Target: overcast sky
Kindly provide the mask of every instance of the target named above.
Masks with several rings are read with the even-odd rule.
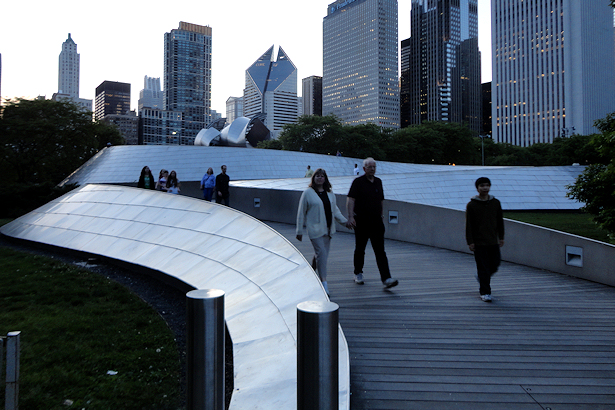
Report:
[[[131,83],[131,107],[136,108],[144,76],[163,78],[164,33],[178,28],[180,20],[212,28],[212,108],[225,116],[225,101],[230,96],[242,96],[245,79],[245,70],[272,45],[281,46],[298,69],[298,92],[301,93],[300,79],[313,75],[322,75],[322,21],[331,0],[314,0],[303,2],[283,0],[186,0],[168,3],[137,0],[110,0],[103,2],[88,2],[81,0],[57,0],[5,1],[0,8],[0,52],[2,56],[1,91],[3,98],[16,97],[33,98],[41,94],[49,98],[58,90],[58,60],[62,45],[70,32],[80,55],[80,98],[94,99],[96,87],[105,80]],[[482,82],[491,81],[490,0],[478,0],[479,12],[479,47],[482,54]],[[410,0],[399,0],[399,41],[410,37]]]

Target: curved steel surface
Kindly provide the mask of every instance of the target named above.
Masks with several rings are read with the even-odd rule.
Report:
[[[231,408],[244,409],[291,409],[296,407],[296,376],[297,304],[306,301],[328,301],[319,279],[299,251],[280,234],[252,217],[227,207],[192,198],[129,187],[102,185],[85,185],[0,228],[3,235],[104,256],[154,269],[172,276],[197,289],[221,289],[226,293],[225,318],[233,342],[235,382]],[[349,408],[349,362],[347,345],[340,327],[340,408]]]
[[[304,176],[308,164],[313,169],[324,167],[337,193],[346,193],[352,183],[354,164],[363,164],[361,159],[298,152],[263,149],[239,149],[235,147],[175,146],[117,146],[104,149],[60,184],[75,183],[82,185],[89,183],[136,184],[141,170],[147,164],[156,175],[159,169],[175,169],[181,182],[200,181],[208,166],[218,171],[221,165],[227,165],[232,186],[237,186],[267,189],[304,190],[309,182]],[[446,208],[463,210],[472,196],[477,195],[473,183],[478,177],[487,176],[493,181],[491,193],[499,199],[506,210],[578,210],[582,205],[566,196],[566,186],[572,184],[583,170],[583,166],[523,167],[503,167],[458,166],[399,163],[379,161],[377,174],[383,181],[386,199],[437,206]]]
[[[236,147],[246,147],[246,130],[249,123],[250,119],[246,117],[238,117],[230,124],[225,127],[221,132],[221,137],[224,142],[229,146]]]
[[[197,135],[194,142],[194,146],[209,146],[214,139],[219,138],[221,134],[220,131],[215,128],[208,128],[206,129],[202,129]]]

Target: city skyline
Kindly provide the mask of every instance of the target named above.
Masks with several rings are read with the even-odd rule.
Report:
[[[2,98],[18,97],[33,98],[41,94],[49,98],[57,91],[58,73],[58,56],[69,33],[77,45],[81,58],[80,81],[80,98],[94,99],[96,87],[105,80],[131,83],[131,108],[136,110],[144,76],[163,78],[164,46],[164,34],[182,21],[212,27],[212,109],[225,115],[225,102],[230,96],[239,97],[243,95],[245,71],[270,45],[282,45],[297,67],[299,80],[313,75],[322,76],[322,24],[331,0],[317,0],[299,8],[290,9],[287,2],[280,0],[266,0],[256,3],[244,0],[206,4],[191,0],[178,8],[155,8],[144,2],[121,2],[112,0],[93,14],[91,8],[81,2],[66,0],[51,3],[38,0],[28,3],[11,2],[4,5],[0,21],[5,35],[0,37],[0,52],[2,56]],[[482,69],[483,83],[491,80],[490,0],[478,0],[479,14],[479,46],[483,60]],[[398,42],[410,36],[410,0],[399,0],[399,24]],[[258,33],[242,31],[242,27],[251,27],[255,18],[268,20],[270,24],[258,25]]]

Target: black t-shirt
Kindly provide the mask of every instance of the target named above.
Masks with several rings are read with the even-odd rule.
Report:
[[[320,192],[316,191],[316,192],[322,201],[323,203],[326,219],[327,223],[327,227],[330,228],[332,223],[332,220],[331,203],[329,199],[328,194],[326,191]]]
[[[221,192],[222,194],[226,196],[229,192],[229,187],[230,177],[226,174],[221,174],[223,173],[216,175],[216,190]]]
[[[382,213],[382,202],[384,198],[382,182],[379,178],[375,177],[373,182],[369,182],[367,176],[363,175],[362,176],[355,178],[347,196],[354,199],[355,201],[354,211],[356,219],[369,220],[380,220]]]

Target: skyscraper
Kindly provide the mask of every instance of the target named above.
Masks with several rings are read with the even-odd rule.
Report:
[[[100,120],[109,115],[124,115],[130,113],[130,107],[131,85],[127,83],[108,81],[104,81],[96,88],[95,107],[95,119]]]
[[[232,96],[227,99],[226,104],[226,122],[231,123],[237,118],[243,116],[243,97],[232,97]]]
[[[402,41],[401,82],[401,123],[402,127],[427,121],[439,121],[465,123],[476,133],[481,132],[481,87],[480,54],[478,50],[478,29],[477,0],[413,0],[411,11],[411,38]]]
[[[334,114],[346,124],[355,125],[369,123],[373,123],[386,128],[399,128],[398,33],[398,0],[339,0],[328,5],[327,15],[323,21],[323,115]]]
[[[68,38],[62,45],[62,50],[59,56],[58,93],[67,95],[72,99],[79,99],[79,87],[80,65],[80,56],[77,52],[77,46],[71,37],[69,32]]]
[[[322,77],[318,76],[311,76],[306,78],[302,79],[302,87],[303,109],[303,115],[315,115],[322,116]]]
[[[252,118],[256,115],[261,113],[266,115],[264,124],[271,132],[273,138],[277,138],[284,124],[295,123],[301,111],[297,94],[297,69],[280,46],[277,59],[274,59],[273,46],[246,70],[243,100],[243,111],[245,117]]]
[[[138,118],[135,111],[130,110],[131,85],[127,83],[105,81],[96,88],[95,107],[95,119],[109,123],[114,124],[118,129],[128,145],[136,145],[138,142]]]
[[[212,52],[212,28],[184,22],[179,22],[179,29],[174,29],[169,33],[165,33],[164,88],[164,110],[183,112],[183,130],[179,141],[180,145],[191,145],[199,131],[207,126],[211,119],[211,74]]]
[[[53,94],[52,99],[56,101],[68,100],[88,111],[92,111],[92,100],[79,98],[80,61],[80,56],[77,52],[77,46],[69,33],[68,38],[62,45],[62,50],[59,56],[58,85],[58,92]]]
[[[553,0],[549,1],[535,0],[516,1],[508,0],[492,0],[492,47],[493,53],[492,106],[493,135],[495,141],[527,146],[537,143],[551,143],[555,137],[574,134],[587,135],[597,131],[593,126],[594,121],[615,110],[615,64],[613,30],[613,12],[606,1]]]
[[[160,78],[156,78],[145,76],[144,79],[144,88],[140,92],[140,97],[138,103],[139,114],[143,108],[155,108],[162,109],[163,105],[163,94],[161,90],[160,82]]]

